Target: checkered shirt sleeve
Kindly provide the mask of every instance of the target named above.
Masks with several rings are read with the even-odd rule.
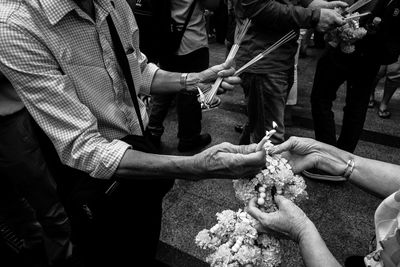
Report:
[[[105,19],[109,12],[115,12],[115,22],[124,45],[133,45],[135,52],[128,56],[132,75],[136,86],[137,94],[149,94],[152,81],[158,67],[147,63],[147,59],[139,50],[137,25],[125,1],[116,1],[117,5],[115,11],[108,7],[109,3],[99,0],[102,6],[97,6],[96,24],[91,26],[83,19],[76,19],[76,13],[71,12],[66,15],[55,25],[50,25],[49,20],[39,8],[33,9],[35,5],[17,6],[13,12],[0,11],[0,69],[12,83],[21,99],[35,120],[52,141],[63,163],[89,173],[92,177],[106,179],[113,176],[124,154],[130,146],[119,139],[130,134],[141,135],[140,128],[129,91],[124,82],[115,83],[119,79],[123,79],[119,66],[113,53],[105,53],[103,45],[99,46],[99,38],[103,38],[104,44],[112,43]],[[148,119],[144,103],[138,98],[142,118],[146,127]],[[85,14],[79,14],[82,18]]]

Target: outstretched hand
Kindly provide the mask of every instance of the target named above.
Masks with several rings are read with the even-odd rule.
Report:
[[[238,146],[226,142],[212,147],[198,154],[194,155],[194,165],[200,176],[204,178],[226,178],[231,179],[246,178],[250,178],[257,174],[265,165],[265,150],[256,150],[257,145],[255,144],[243,146]]]
[[[283,157],[287,159],[289,164],[291,165],[294,173],[299,173],[306,169],[317,168],[325,171],[334,175],[342,175],[346,165],[346,161],[341,160],[340,154],[346,153],[350,155],[350,153],[340,150],[335,147],[322,143],[310,138],[290,137],[287,141],[281,144],[277,145],[270,149],[269,154],[278,154],[282,153]]]
[[[233,60],[228,60],[228,61],[218,65],[213,66],[203,71],[198,74],[200,81],[200,88],[204,88],[208,86],[215,81],[218,77],[222,77],[223,80],[220,86],[226,90],[233,90],[235,85],[240,84],[242,80],[238,76],[234,76],[235,70],[233,67]]]

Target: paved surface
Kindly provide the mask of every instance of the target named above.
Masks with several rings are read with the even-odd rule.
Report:
[[[178,180],[169,194],[164,199],[163,224],[158,255],[159,259],[173,266],[208,266],[204,262],[207,252],[201,250],[195,246],[194,239],[198,232],[215,224],[215,213],[227,209],[235,210],[242,207],[235,198],[231,180],[208,180],[197,182]],[[373,221],[374,212],[380,200],[349,184],[340,184],[324,183],[306,180],[309,196],[309,200],[300,205],[316,225],[334,256],[342,263],[346,257],[356,254],[361,255],[368,253],[368,244],[374,234]],[[367,157],[400,164],[399,150],[400,146],[400,139],[396,136],[400,131],[400,111],[399,107],[400,96],[397,92],[391,101],[390,107],[393,114],[390,120],[381,120],[376,113],[376,109],[369,109],[364,133],[355,154]],[[218,109],[203,112],[203,131],[211,134],[213,138],[212,144],[217,144],[224,141],[238,143],[239,135],[233,129],[234,124],[245,122],[242,88],[237,88],[234,92],[229,92],[221,97],[223,102]],[[287,129],[288,135],[314,137],[313,133],[309,99],[316,61],[321,51],[310,49],[310,55],[306,58],[300,60],[298,68],[299,79],[298,102],[294,109],[294,125]],[[175,111],[172,109],[165,124],[167,128],[162,140],[164,147],[164,152],[168,154],[179,154],[176,149],[177,143],[177,120]],[[297,247],[293,242],[284,241],[284,261],[282,266],[303,266]],[[225,49],[223,45],[213,43],[210,48],[211,56],[211,64],[221,63],[224,59]],[[343,104],[345,97],[343,87],[338,93],[338,98],[334,106],[337,126],[340,130]],[[382,82],[380,84],[376,94],[376,99],[381,99],[382,93]]]

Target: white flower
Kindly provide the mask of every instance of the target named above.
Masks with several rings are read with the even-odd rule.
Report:
[[[237,212],[230,210],[226,210],[216,214],[218,223],[209,230],[202,230],[196,237],[196,244],[203,249],[211,249],[213,252],[207,257],[206,261],[213,267],[238,267],[249,263],[259,267],[277,267],[281,262],[281,254],[280,241],[274,237],[263,234],[258,234],[256,227],[258,222],[247,213],[239,209]],[[299,201],[307,198],[306,185],[304,179],[300,176],[294,174],[287,160],[280,155],[268,156],[268,150],[274,146],[268,139],[264,146],[266,150],[266,168],[259,173],[251,180],[242,179],[232,181],[236,196],[245,205],[254,197],[261,198],[264,200],[264,204],[260,205],[260,209],[265,212],[272,212],[277,209],[273,197],[276,193],[284,196],[292,201]]]

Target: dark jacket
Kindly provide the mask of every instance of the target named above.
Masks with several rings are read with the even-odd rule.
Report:
[[[372,13],[371,20],[374,17],[381,17],[381,22],[376,29],[376,33],[368,35],[361,43],[365,48],[367,53],[376,59],[382,65],[387,65],[396,62],[400,54],[400,0],[380,0],[377,4]]]
[[[237,63],[239,67],[267,48],[278,40],[291,30],[295,30],[298,34],[300,28],[309,28],[315,26],[318,22],[321,10],[317,9],[306,8],[312,0],[302,0],[297,3],[287,0],[238,0],[235,4],[235,14],[240,19],[249,18],[253,21],[247,33],[238,52]],[[294,59],[297,49],[297,38],[282,46],[247,70],[247,72],[254,73],[263,73],[273,71],[284,71],[294,67]]]

